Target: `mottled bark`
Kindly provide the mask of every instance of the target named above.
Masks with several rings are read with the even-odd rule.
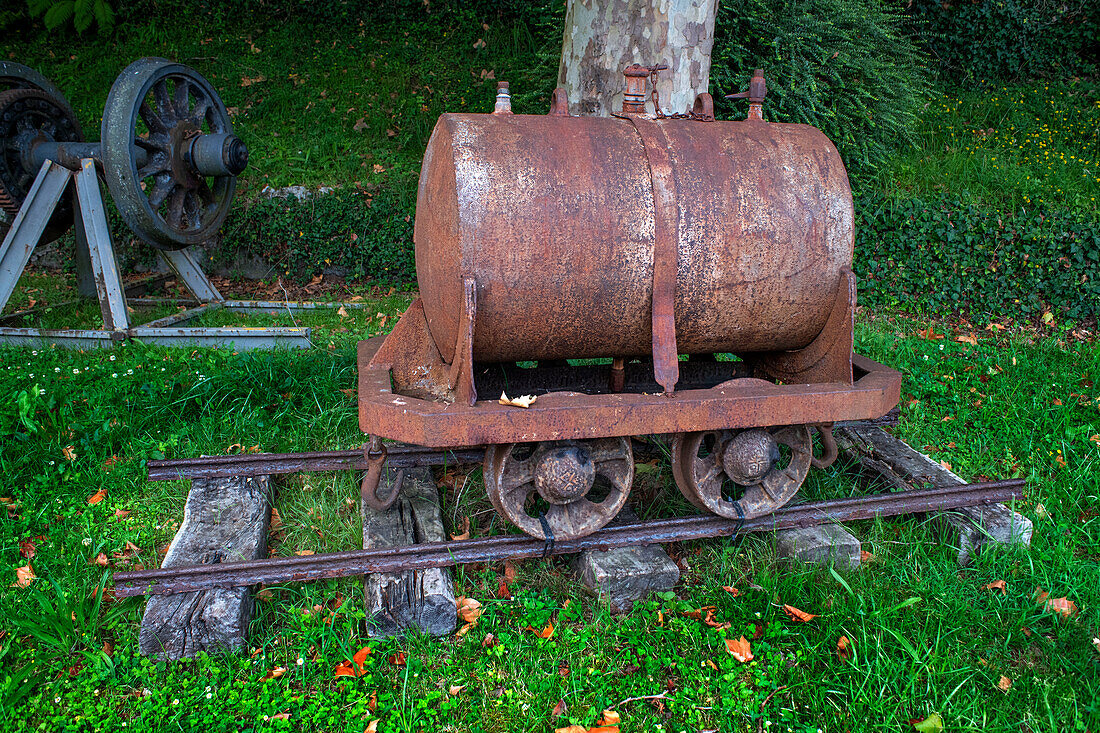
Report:
[[[708,90],[716,0],[568,0],[558,85],[566,89],[571,114],[605,116],[622,109],[623,69],[634,62],[643,65],[667,64],[669,69],[659,73],[658,90],[662,111],[671,114],[689,111],[697,94]],[[650,101],[646,111],[654,112]]]

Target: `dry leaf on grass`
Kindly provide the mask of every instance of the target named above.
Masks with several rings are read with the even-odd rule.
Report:
[[[16,569],[16,581],[15,585],[19,587],[28,587],[36,577],[30,564],[26,565]]]
[[[783,607],[784,612],[793,620],[803,622],[807,622],[817,617],[817,614],[810,614],[790,605],[784,604]]]
[[[402,667],[406,665],[407,656],[405,652],[401,651],[387,657],[387,661],[395,666]]]
[[[99,552],[93,559],[89,561],[89,563],[105,567],[108,563],[108,558],[103,552]]]
[[[1002,674],[997,684],[998,689],[1006,692],[1010,689],[1012,685],[1012,680]]]
[[[551,713],[552,718],[556,718],[566,713],[568,709],[568,707],[564,699],[561,699],[554,707]]]
[[[484,611],[481,603],[475,599],[461,596],[456,599],[457,612],[459,617],[466,623],[471,624],[475,624]]]
[[[589,733],[585,727],[578,725],[570,725],[570,726],[559,728],[554,729],[554,733]]]
[[[872,553],[865,550],[861,550],[860,555],[860,560],[861,564],[865,564],[874,561],[875,557]]]
[[[1003,594],[1007,593],[1006,582],[1002,579],[998,579],[982,586],[981,587],[982,590],[1000,590]]]
[[[838,657],[842,660],[850,659],[852,653],[850,647],[851,643],[847,636],[842,635],[838,640],[836,650]]]
[[[310,556],[316,554],[311,550],[299,550],[294,553],[295,555],[300,556]]]
[[[498,399],[499,404],[524,408],[529,408],[537,399],[537,397],[533,395],[524,395],[514,398],[509,398],[503,391],[499,400]]]
[[[465,685],[452,685],[448,687],[448,691],[449,695],[454,696],[461,692],[465,687]]]
[[[367,725],[364,729],[364,733],[376,733],[379,722],[379,719],[372,719]]]
[[[461,527],[458,528],[460,531],[450,535],[452,540],[468,540],[470,537],[470,520],[468,516],[464,516],[462,522]]]
[[[96,504],[102,501],[106,498],[107,494],[107,489],[101,489],[87,499],[87,504]]]
[[[619,726],[621,721],[620,715],[616,711],[609,709],[604,709],[600,719],[596,725],[599,726]]]
[[[287,672],[287,668],[283,667],[276,667],[271,670],[262,678],[261,677],[261,682],[271,679],[276,679],[282,676]]]
[[[1065,618],[1076,616],[1078,612],[1078,608],[1074,602],[1065,597],[1053,599],[1047,600],[1045,604],[1048,610],[1058,614]]]
[[[730,586],[722,586],[722,590],[723,590],[730,594],[734,597],[740,596],[740,591],[736,587]]]
[[[552,623],[548,623],[547,626],[540,630],[529,625],[524,629],[533,633],[540,638],[549,638],[553,636],[554,632],[554,627]]]
[[[33,559],[36,553],[36,545],[34,539],[24,539],[19,541],[20,554],[23,558],[28,560]]]
[[[120,521],[128,516],[131,512],[128,510],[116,509],[113,515],[116,519]]]
[[[741,662],[747,662],[754,659],[749,641],[742,635],[739,639],[735,640],[731,639],[726,639],[725,643],[730,654],[736,659]]]
[[[69,462],[73,462],[76,458],[74,447],[75,446],[69,445],[62,448],[62,453],[65,460]]]

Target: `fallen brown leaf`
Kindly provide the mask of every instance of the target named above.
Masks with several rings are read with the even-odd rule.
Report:
[[[554,733],[588,733],[588,731],[585,727],[578,725],[570,725],[570,726],[559,728],[554,729]]]
[[[387,657],[387,661],[395,666],[402,667],[406,665],[407,656],[405,652],[400,651]]]
[[[497,592],[497,597],[501,599],[510,599],[512,595],[505,577],[500,577]]]
[[[460,596],[456,601],[458,616],[465,622],[469,624],[475,624],[484,611],[482,605],[476,599]]]
[[[62,448],[62,454],[66,461],[70,462],[75,461],[76,457],[74,446],[69,445]]]
[[[609,709],[604,709],[600,719],[596,725],[599,726],[618,726],[621,721],[620,715],[616,711]]]
[[[291,714],[288,712],[281,712],[271,716],[271,720],[285,720],[289,719]]]
[[[722,590],[723,590],[730,594],[734,597],[740,596],[740,591],[736,587],[730,586],[722,586]]]
[[[1066,618],[1077,615],[1078,609],[1074,602],[1065,597],[1053,599],[1048,599],[1045,604],[1047,609]]]
[[[874,561],[875,557],[873,554],[865,550],[861,550],[860,555],[860,560],[861,564],[868,563]]]
[[[27,560],[33,559],[36,553],[36,545],[33,539],[24,539],[19,541],[20,555]]]
[[[315,552],[311,550],[299,550],[294,553],[295,555],[300,556],[310,556],[315,554]]]
[[[784,604],[783,607],[784,612],[793,620],[803,622],[807,622],[817,617],[815,614],[810,614],[790,605]]]
[[[113,515],[116,519],[120,521],[128,516],[131,512],[128,510],[116,509]]]
[[[836,650],[838,657],[843,660],[850,659],[852,653],[849,647],[851,643],[847,636],[842,635],[838,640]]]
[[[287,668],[283,667],[276,667],[271,670],[262,678],[261,677],[261,682],[266,680],[278,678],[282,676],[287,672]]]
[[[1003,579],[999,579],[981,586],[981,590],[1000,590],[1003,594],[1007,593],[1006,583]]]
[[[101,489],[87,499],[87,504],[96,504],[102,501],[107,495],[107,489]]]
[[[487,633],[480,644],[484,648],[490,648],[496,646],[497,642],[495,636],[491,633]]]
[[[377,733],[377,728],[379,723],[379,719],[372,719],[364,729],[364,733]]]
[[[465,685],[452,685],[448,687],[448,695],[455,696],[465,688]]]
[[[99,552],[89,563],[105,567],[108,563],[108,558],[103,552]]]
[[[509,398],[503,391],[498,401],[499,404],[509,406],[514,406],[524,408],[529,408],[537,399],[537,397],[532,395],[524,395],[514,398]]]
[[[998,689],[1007,692],[1012,685],[1012,681],[1008,677],[1001,675],[997,685]]]
[[[30,564],[25,565],[16,569],[16,585],[19,587],[28,587],[36,577]]]
[[[754,659],[749,641],[742,635],[739,639],[735,640],[731,639],[726,639],[725,643],[730,654],[740,662],[747,662]]]
[[[557,718],[564,714],[569,709],[563,698],[553,707],[551,714],[552,718]]]
[[[529,625],[524,629],[533,633],[540,638],[549,638],[553,636],[554,632],[554,627],[552,623],[548,623],[547,626],[540,630]]]
[[[352,661],[359,673],[361,674],[365,673],[365,664],[367,657],[373,654],[373,650],[368,646],[364,646],[353,655]]]
[[[470,538],[470,520],[468,516],[464,516],[462,522],[459,532],[450,535],[452,540],[466,540]]]
[[[967,334],[969,335],[960,335],[956,337],[955,341],[961,343],[966,343],[972,345],[977,345],[977,338],[973,335]]]

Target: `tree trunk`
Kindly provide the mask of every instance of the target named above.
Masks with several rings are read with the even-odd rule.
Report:
[[[604,117],[621,110],[624,85],[622,70],[634,62],[644,66],[667,64],[669,69],[658,73],[659,104],[665,114],[680,113],[690,110],[697,94],[708,91],[716,0],[568,0],[558,85],[566,90],[570,114]],[[653,112],[651,100],[646,111]]]

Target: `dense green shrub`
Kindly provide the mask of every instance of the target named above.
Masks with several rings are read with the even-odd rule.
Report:
[[[257,255],[277,269],[279,274],[295,282],[305,282],[326,268],[334,268],[346,272],[349,277],[411,282],[415,277],[412,238],[416,180],[401,179],[373,192],[347,187],[303,200],[277,197],[238,202],[223,228],[223,239],[214,252],[215,259],[224,263],[241,254]]]
[[[966,311],[978,314],[1028,317],[1051,311],[1059,317],[1094,320],[1100,316],[1100,218],[1072,211],[1023,211],[1008,213],[976,208],[963,197],[945,195],[936,199],[892,201],[858,201],[855,269],[860,278],[860,302],[869,305],[912,309],[921,307],[936,311]]]
[[[745,89],[754,68],[763,68],[769,85],[764,117],[774,121],[806,123],[822,129],[836,144],[855,179],[883,164],[893,150],[911,134],[916,106],[927,98],[928,84],[924,58],[901,30],[900,15],[878,0],[723,0],[719,5],[711,74],[711,90],[715,97]],[[737,119],[745,115],[744,103],[720,103],[726,115]]]
[[[908,0],[906,14],[911,34],[922,42],[935,66],[949,83],[1060,77],[1094,73],[1100,58],[1100,4],[1094,0],[969,0],[962,2],[947,0]]]

